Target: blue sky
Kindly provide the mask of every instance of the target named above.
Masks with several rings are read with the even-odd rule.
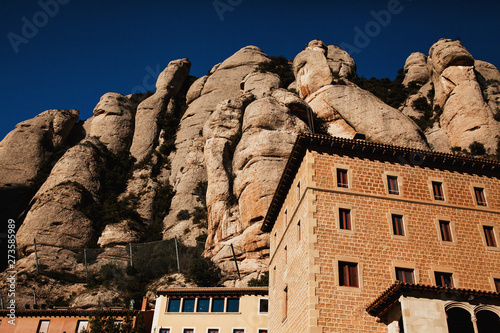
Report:
[[[338,45],[349,51],[357,64],[358,76],[394,78],[411,52],[419,51],[427,54],[431,45],[441,37],[459,38],[474,57],[500,66],[500,29],[498,23],[499,1],[443,1],[407,0],[361,1],[235,0],[138,1],[72,0],[24,0],[10,1],[0,0],[0,71],[2,79],[0,83],[0,140],[19,122],[31,118],[47,109],[58,108],[80,110],[80,119],[86,119],[92,115],[92,110],[104,93],[112,91],[125,94],[154,89],[154,77],[172,60],[187,57],[192,62],[191,75],[202,76],[214,65],[246,45],[256,45],[269,55],[282,55],[292,60],[311,39],[320,38],[327,44]]]

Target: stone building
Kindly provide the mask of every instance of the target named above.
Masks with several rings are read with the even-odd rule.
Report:
[[[216,287],[218,288],[171,288],[158,291],[151,333],[268,333],[268,287],[230,288]]]
[[[298,137],[261,229],[270,233],[269,331],[274,333],[291,332],[458,332],[489,332],[500,332],[500,237],[500,197],[499,162],[374,143],[361,140],[351,140],[311,134]]]

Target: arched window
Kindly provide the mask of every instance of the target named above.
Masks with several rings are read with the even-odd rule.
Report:
[[[474,329],[473,324],[471,320],[471,314],[467,310],[457,307],[453,307],[446,311],[447,316],[448,332],[451,333],[474,333]]]
[[[476,316],[477,320],[477,327],[479,333],[495,333],[500,332],[500,320],[499,316],[495,313],[491,311],[486,310],[482,310],[477,312]]]

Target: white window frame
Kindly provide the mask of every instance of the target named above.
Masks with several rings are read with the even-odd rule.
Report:
[[[261,310],[261,306],[260,308],[261,304],[261,300],[267,300],[268,302],[268,308],[269,306],[269,298],[267,297],[259,297],[258,302],[258,311],[259,315],[268,315],[269,311],[269,307],[267,312],[262,312]]]

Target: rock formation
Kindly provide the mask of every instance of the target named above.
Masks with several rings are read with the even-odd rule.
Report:
[[[233,100],[241,96],[240,83],[248,74],[253,72],[259,63],[268,62],[269,58],[258,48],[254,46],[249,46],[240,50],[219,65],[214,66],[209,75],[201,78],[194,82],[187,94],[187,99],[190,103],[181,120],[175,143],[175,153],[172,159],[170,182],[174,187],[175,195],[172,200],[171,211],[164,220],[165,230],[165,237],[180,236],[185,243],[191,245],[195,245],[195,238],[204,231],[199,225],[193,225],[192,218],[179,221],[177,216],[181,210],[186,210],[192,214],[198,206],[202,208],[197,196],[193,192],[196,187],[207,180],[207,174],[203,150],[205,146],[205,139],[202,134],[204,125],[219,103],[225,100]]]
[[[0,169],[2,173],[0,179],[0,187],[7,186],[23,185],[26,186],[30,184],[30,180],[35,177],[39,170],[42,163],[56,147],[63,145],[73,126],[78,119],[79,112],[76,110],[66,110],[54,109],[43,112],[34,118],[18,124],[15,129],[8,134],[0,143]]]
[[[368,140],[385,143],[389,143],[422,149],[429,149],[423,134],[413,121],[397,110],[389,106],[370,93],[349,82],[348,77],[353,73],[353,62],[348,55],[337,48],[327,47],[319,40],[314,40],[308,44],[305,50],[298,54],[294,61],[294,70],[300,95],[310,106],[315,114],[326,123],[327,131],[330,135],[336,136],[353,137],[355,133],[364,134]],[[343,66],[330,66],[330,64],[342,64]]]
[[[404,83],[407,87],[411,84],[421,88],[418,92],[409,97],[402,111],[406,114],[419,118],[431,117],[412,107],[416,100],[425,98],[427,103],[433,106],[432,119],[437,121],[426,130],[427,139],[433,149],[448,152],[453,147],[468,150],[471,144],[478,143],[484,145],[487,153],[491,154],[495,153],[500,135],[500,123],[494,119],[498,113],[499,73],[495,66],[485,62],[475,60],[472,56],[458,40],[446,39],[441,39],[430,48],[428,57],[420,53],[414,53],[406,60],[405,69],[406,74]]]
[[[158,142],[159,131],[158,124],[159,118],[162,113],[173,114],[174,103],[173,99],[178,93],[189,73],[191,64],[187,58],[171,61],[166,68],[160,74],[156,83],[156,93],[145,100],[138,106],[135,121],[135,128],[133,140],[130,150],[131,154],[138,161],[143,160],[152,150]]]
[[[134,129],[133,122],[132,105],[129,99],[122,95],[117,93],[108,93],[103,95],[93,111],[93,117],[88,120],[90,124],[87,136],[98,138],[100,142],[104,144],[111,152],[116,153],[127,150],[130,145]]]

